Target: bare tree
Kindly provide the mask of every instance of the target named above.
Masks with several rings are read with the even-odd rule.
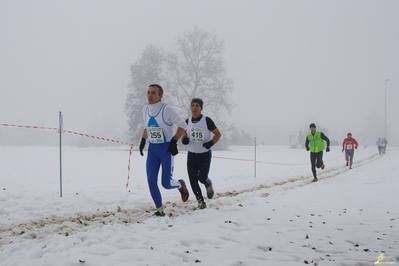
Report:
[[[164,88],[165,92],[163,99],[169,104],[173,105],[184,118],[190,116],[190,103],[192,98],[198,97],[203,99],[207,115],[211,116],[219,128],[223,129],[225,137],[229,135],[227,131],[232,129],[232,126],[228,124],[227,120],[222,120],[223,114],[230,114],[232,109],[231,94],[233,89],[231,80],[226,78],[225,67],[225,63],[223,59],[224,47],[223,42],[219,40],[217,35],[213,34],[201,29],[195,28],[192,32],[185,33],[182,38],[178,38],[176,48],[173,52],[166,54],[159,48],[151,45],[146,48],[138,62],[131,66],[131,81],[125,107],[125,111],[128,117],[128,122],[129,128],[128,132],[132,137],[132,141],[137,141],[141,136],[141,131],[143,127],[142,114],[142,110],[146,97],[146,89],[150,83],[158,83]]]
[[[142,110],[143,107],[146,103],[146,97],[148,85],[152,83],[157,83],[162,84],[163,80],[162,75],[165,59],[162,49],[150,44],[145,49],[142,54],[140,59],[135,64],[130,67],[131,75],[131,81],[128,86],[129,90],[124,110],[128,117],[128,133],[131,137],[131,141],[136,142],[141,138],[141,134],[144,127],[143,123]]]
[[[225,67],[225,62],[223,58],[224,50],[224,43],[218,39],[218,35],[196,28],[192,31],[184,34],[183,37],[178,38],[176,51],[169,53],[167,57],[166,69],[167,73],[165,76],[167,80],[165,85],[169,92],[168,102],[181,110],[183,117],[190,115],[190,102],[192,98],[202,98],[204,102],[204,106],[206,113],[214,119],[218,126],[227,129],[228,123],[222,120],[223,114],[230,114],[232,109],[231,96],[233,89],[233,83],[230,79],[226,78]]]

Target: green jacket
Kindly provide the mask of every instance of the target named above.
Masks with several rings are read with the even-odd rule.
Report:
[[[314,135],[311,133],[308,134],[307,137],[309,144],[310,152],[316,153],[324,150],[324,141],[322,138],[321,134],[323,134],[319,131],[316,131]]]

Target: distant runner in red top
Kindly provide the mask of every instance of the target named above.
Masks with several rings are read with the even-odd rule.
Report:
[[[353,158],[354,154],[354,149],[357,149],[358,145],[358,142],[353,138],[351,133],[348,133],[347,136],[348,137],[344,139],[342,145],[342,152],[346,151],[345,152],[346,166],[350,165],[349,166],[349,168],[352,169]]]

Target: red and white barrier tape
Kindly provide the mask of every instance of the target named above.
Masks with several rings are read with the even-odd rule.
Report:
[[[69,130],[63,130],[63,132],[65,132],[76,135],[104,141],[121,144],[130,145],[129,153],[128,166],[128,175],[127,179],[126,188],[128,187],[130,178],[130,165],[132,152],[134,144],[129,143],[112,139],[108,138],[95,136]],[[3,123],[2,125],[5,126],[15,127],[22,128],[36,129],[53,130],[59,131],[59,128],[46,127],[42,126],[36,126],[20,125]]]
[[[56,130],[60,130],[57,128],[46,127],[40,126],[26,126],[23,125],[9,124],[4,123],[1,125],[6,126],[14,127],[25,128],[40,129]]]
[[[133,145],[133,144],[125,142],[112,139],[108,138],[95,136],[87,134],[69,130],[63,130],[63,132],[64,132],[77,135],[95,139],[111,142],[121,144],[129,145]],[[2,125],[5,126],[15,127],[24,128],[37,129],[41,129],[54,130],[59,131],[59,128],[46,127],[42,126],[34,126],[10,124],[3,123]]]
[[[131,145],[129,151],[128,167],[128,175],[127,179],[126,188],[127,189],[129,184],[130,178],[130,165],[131,157],[133,149],[133,145]]]
[[[82,133],[68,130],[63,130],[63,131],[68,133],[99,140],[111,142],[121,144],[129,145],[130,147],[129,151],[128,168],[128,175],[127,179],[126,188],[127,189],[129,184],[130,178],[130,162],[134,144],[129,143],[116,140],[108,138],[100,137]],[[7,124],[3,123],[2,126],[7,126],[23,128],[40,129],[55,130],[59,131],[59,129],[57,128],[38,126],[27,126],[11,124]],[[257,161],[255,162],[258,163],[266,164],[281,165],[305,165],[309,163],[299,163],[295,164],[291,163],[279,163],[267,162]],[[244,161],[253,162],[256,160],[253,159],[247,159],[231,158],[227,157],[213,156],[213,158],[232,160]],[[338,157],[334,158],[329,160],[329,161],[337,159]],[[185,152],[178,152],[181,153],[187,153]]]
[[[120,144],[133,145],[133,144],[116,140],[108,138],[100,137],[87,134],[73,131],[68,130],[64,130],[64,132],[81,136],[96,139],[111,142]]]
[[[228,160],[244,161],[249,162],[255,162],[255,160],[254,159],[250,159],[234,158],[229,157],[213,156],[212,154],[212,158],[214,158]],[[290,164],[286,163],[278,163],[268,162],[256,161],[256,163],[268,164],[283,165],[302,165],[307,164],[309,163],[292,164],[291,162]],[[186,152],[178,152],[180,153],[187,154]]]

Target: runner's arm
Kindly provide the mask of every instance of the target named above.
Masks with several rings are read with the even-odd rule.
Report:
[[[144,129],[143,131],[142,138],[147,139],[147,129]]]
[[[321,133],[321,138],[327,142],[327,147],[331,146],[330,145],[330,141],[328,137],[322,132]]]

